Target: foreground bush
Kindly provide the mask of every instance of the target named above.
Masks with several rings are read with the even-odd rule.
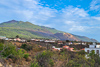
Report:
[[[38,63],[39,62],[34,61],[33,64],[32,62],[30,67],[40,67]]]
[[[27,58],[28,57],[28,53],[27,55],[23,54],[25,53],[25,50],[19,49],[14,45],[11,43],[9,43],[5,45],[4,44],[0,44],[0,49],[1,53],[0,51],[1,56],[7,58],[11,58],[22,59],[23,57]]]
[[[3,47],[1,55],[3,55],[3,57],[7,57],[11,55],[15,55],[14,56],[17,54],[16,47],[17,46],[15,46],[10,43],[6,44],[8,45],[3,45]]]
[[[32,50],[33,47],[31,45],[23,44],[22,44],[21,48],[26,49],[24,50],[28,51]]]
[[[24,54],[24,58],[27,59],[29,56],[28,52],[27,54]]]
[[[40,66],[43,67],[49,67],[51,63],[52,66],[53,64],[53,63],[51,59],[51,56],[54,54],[50,51],[45,51],[36,56],[37,61]]]

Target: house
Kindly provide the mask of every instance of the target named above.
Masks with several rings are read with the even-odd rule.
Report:
[[[67,47],[66,45],[62,47],[68,49],[70,47],[68,46]]]
[[[31,39],[31,41],[35,41],[35,39]]]
[[[94,42],[93,45],[89,45],[89,48],[85,48],[85,52],[89,53],[93,50],[94,50],[96,55],[97,53],[100,57],[100,45],[96,45]]]
[[[16,39],[13,40],[15,41],[21,41],[21,39],[20,38],[16,38]]]
[[[53,40],[45,40],[46,43],[55,43],[55,41]]]
[[[21,40],[19,41],[21,42],[25,42],[27,41],[23,39]]]
[[[6,39],[6,37],[4,36],[0,36],[0,39]]]
[[[68,43],[66,44],[68,45],[72,45],[74,43],[70,42]]]
[[[57,48],[54,46],[51,48],[55,51],[59,50],[57,51],[59,51],[63,48]]]
[[[73,51],[74,48],[70,48],[70,47],[66,45],[62,47],[70,51]]]
[[[61,41],[56,42],[59,44],[63,44],[63,42]]]
[[[69,48],[69,51],[75,51],[73,49],[75,48]]]

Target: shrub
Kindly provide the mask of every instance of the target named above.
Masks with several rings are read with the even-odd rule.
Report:
[[[19,59],[23,58],[24,56],[25,51],[21,49],[17,51],[16,57]]]
[[[4,46],[4,44],[0,43],[0,51],[2,51]]]
[[[49,62],[49,63],[51,66],[52,67],[54,66],[54,61],[51,59]]]
[[[35,60],[33,64],[32,62],[30,67],[40,67],[38,63],[38,61],[37,63]]]
[[[17,59],[20,59],[24,57],[24,53],[26,52],[23,50],[22,49],[18,50],[15,45],[11,44],[11,43],[8,43],[8,44],[4,45],[3,44],[0,44],[0,50],[2,50],[1,54],[3,57],[6,57],[6,58],[17,58]],[[1,46],[3,47],[1,48]],[[2,49],[3,48],[3,49]]]
[[[48,51],[45,51],[41,53],[37,56],[36,57],[37,60],[39,65],[42,67],[48,67],[50,59],[52,55],[52,52]]]
[[[22,44],[21,48],[25,49],[27,46],[26,44]]]
[[[5,57],[7,57],[11,55],[16,55],[17,54],[16,47],[17,46],[15,46],[10,43],[6,45],[4,45],[3,50],[1,54]]]
[[[29,56],[28,52],[27,54],[24,54],[24,58],[27,59]]]
[[[21,48],[22,48],[28,51],[32,50],[32,46],[26,44],[22,44]]]

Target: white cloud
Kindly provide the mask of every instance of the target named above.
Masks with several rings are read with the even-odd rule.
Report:
[[[100,0],[92,0],[91,4],[90,5],[90,10],[96,10],[96,11],[100,10]]]
[[[84,17],[88,16],[87,12],[83,9],[81,7],[81,9],[76,7],[70,6],[68,7],[67,7],[64,9],[62,9],[62,12],[67,15],[72,15],[77,16]]]
[[[97,20],[100,21],[100,17],[92,17],[92,18]]]
[[[81,33],[83,35],[84,32],[88,34],[91,33],[99,32],[96,30],[100,30],[100,26],[99,28],[100,22],[100,17],[93,16],[93,17],[88,14],[88,11],[86,11],[82,8],[75,7],[71,6],[67,6],[67,7],[60,10],[56,10],[56,9],[49,8],[49,6],[44,7],[39,1],[40,0],[9,0],[11,1],[7,0],[1,0],[0,3],[1,4],[3,5],[1,6],[5,6],[0,8],[0,16],[1,14],[0,18],[3,19],[7,19],[5,18],[12,20],[10,19],[29,21],[35,24],[40,25],[51,27],[64,31],[71,33]],[[100,5],[96,3],[98,3],[99,2],[100,4],[99,0],[93,0],[91,4],[91,8],[89,9],[94,10],[98,10],[100,7],[99,7]],[[5,8],[3,7],[7,7],[7,9]]]

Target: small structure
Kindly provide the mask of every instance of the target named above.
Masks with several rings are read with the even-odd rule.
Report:
[[[53,40],[45,40],[46,43],[55,43],[55,41]]]
[[[59,51],[63,48],[57,48],[54,46],[51,48],[56,51],[58,50]]]
[[[73,51],[74,48],[70,48],[70,47],[66,45],[62,47],[70,51]]]
[[[70,42],[68,43],[66,44],[68,45],[72,45],[74,43]]]
[[[59,44],[63,44],[63,42],[61,41],[56,42]]]
[[[89,53],[93,50],[94,50],[96,55],[97,53],[100,57],[100,45],[96,45],[94,42],[93,45],[89,45],[89,48],[85,48],[85,52]]]
[[[21,41],[21,39],[20,38],[16,38],[16,39],[13,40],[15,41]]]
[[[0,39],[6,39],[6,36],[0,36]]]

